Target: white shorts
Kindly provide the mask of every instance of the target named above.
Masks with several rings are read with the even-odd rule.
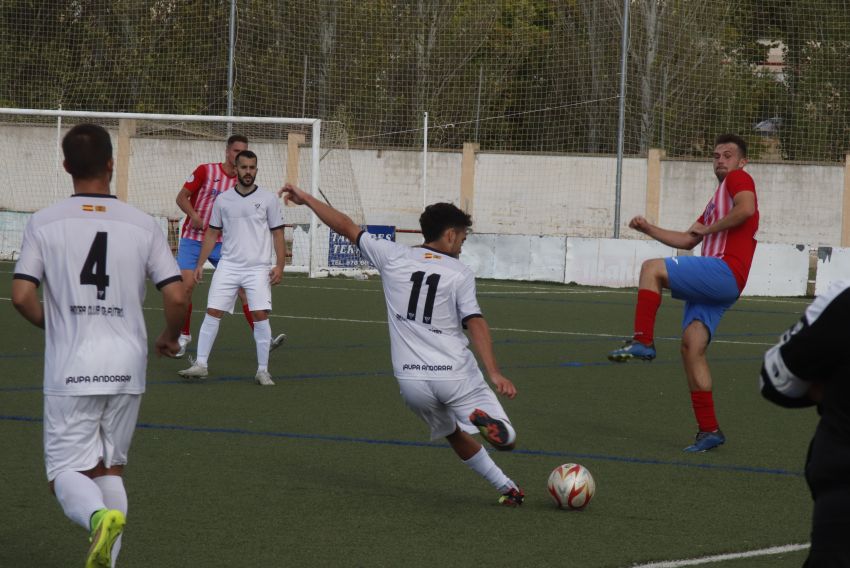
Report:
[[[264,267],[253,269],[236,271],[220,266],[214,271],[210,286],[207,307],[229,313],[233,313],[234,302],[240,288],[245,289],[250,311],[270,311],[272,306],[271,301],[271,286],[269,278],[270,269]]]
[[[48,481],[53,481],[58,474],[67,471],[86,471],[95,467],[102,460],[106,467],[126,464],[129,448],[136,425],[142,394],[118,394],[114,395],[69,396],[44,395],[44,449],[46,470]]]
[[[398,380],[401,395],[407,406],[429,426],[432,440],[443,438],[453,433],[459,427],[465,432],[473,434],[479,433],[478,429],[469,420],[469,415],[476,409],[485,410],[491,417],[510,423],[510,421],[496,395],[487,383],[479,369],[477,376],[458,380],[430,380],[404,379]]]

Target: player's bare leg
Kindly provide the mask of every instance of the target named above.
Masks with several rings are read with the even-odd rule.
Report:
[[[684,448],[689,452],[703,452],[723,444],[726,438],[721,432],[715,415],[712,390],[712,379],[706,357],[706,353],[710,338],[708,329],[701,321],[692,321],[683,332],[681,347],[681,354],[690,392],[693,410],[698,423],[699,430],[694,444]]]
[[[522,490],[509,478],[503,472],[480,443],[469,434],[458,428],[446,438],[451,447],[467,466],[483,477],[502,494],[498,503],[509,506],[517,506],[522,504],[524,497]]]

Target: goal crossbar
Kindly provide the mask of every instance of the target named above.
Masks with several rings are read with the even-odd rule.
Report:
[[[313,118],[265,117],[208,115],[159,114],[149,113],[99,112],[65,110],[59,109],[40,109],[0,108],[0,116],[52,117],[57,119],[61,128],[61,118],[117,120],[164,121],[214,123],[300,125],[308,126],[312,129],[310,193],[315,196],[319,195],[320,179],[320,141],[322,123],[321,119]],[[312,253],[317,245],[317,218],[311,211],[310,220],[310,249],[308,272],[311,277],[318,275],[319,271],[315,257]]]

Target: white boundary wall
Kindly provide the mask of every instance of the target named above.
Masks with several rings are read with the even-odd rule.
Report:
[[[645,213],[647,198],[647,161],[642,158],[625,159],[621,217],[621,240],[609,240],[613,222],[613,157],[513,155],[478,152],[475,157],[473,216],[475,233],[470,238],[463,257],[481,277],[567,282],[608,286],[635,286],[641,263],[645,258],[669,256],[670,248],[651,242],[626,226],[631,216]],[[820,247],[815,290],[821,293],[829,282],[850,277],[850,249],[840,249],[845,167],[841,165],[754,164],[747,166],[756,181],[761,214],[760,243],[745,295],[801,295],[806,292],[808,249]],[[462,156],[460,152],[431,152],[428,157],[428,191],[421,184],[421,154],[417,151],[349,150],[349,157],[368,223],[415,229],[424,202],[447,201],[458,203]],[[3,168],[4,182],[0,187],[0,245],[0,252],[6,259],[15,255],[27,214],[71,193],[70,176],[40,169],[37,164],[55,165],[56,127],[0,126],[0,155],[12,158]],[[134,139],[131,153],[129,202],[152,205],[159,217],[181,217],[174,201],[177,191],[203,154],[210,161],[221,158],[222,146],[213,142],[183,142]],[[698,217],[717,184],[708,161],[663,160],[661,166],[658,224],[673,229],[685,229]],[[275,189],[285,175],[283,145],[258,143],[252,145],[262,156],[258,184]],[[303,223],[309,219],[304,208],[286,209],[288,222]],[[148,181],[134,196],[134,179]],[[301,261],[297,237],[294,260]]]
[[[544,237],[521,235],[492,235],[472,234],[468,237],[460,259],[472,268],[478,277],[502,279],[556,282],[615,288],[637,287],[642,262],[649,259],[675,256],[681,252],[656,242],[566,237]],[[804,296],[807,291],[809,268],[809,253],[807,247],[796,245],[758,244],[747,284],[742,295],[749,296]],[[844,277],[850,279],[850,249],[839,249],[848,253],[841,261]],[[833,248],[834,268],[839,265]]]

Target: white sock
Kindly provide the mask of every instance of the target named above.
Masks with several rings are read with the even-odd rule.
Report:
[[[268,320],[255,321],[253,333],[256,345],[258,365],[258,370],[267,370],[269,358],[269,353],[271,342],[271,328]]]
[[[107,508],[101,490],[93,480],[78,472],[66,471],[59,474],[54,480],[54,491],[58,501],[67,517],[87,530],[91,530],[90,520],[93,513],[101,509]]]
[[[516,484],[506,476],[496,463],[492,459],[486,450],[482,447],[476,455],[463,462],[474,471],[483,477],[502,494],[513,488],[517,488]]]
[[[121,511],[126,517],[128,510],[128,499],[122,477],[113,475],[107,475],[94,478],[93,480],[101,490],[104,502],[107,508]],[[120,550],[123,537],[123,532],[114,543],[112,549],[112,567],[115,568],[118,554]]]
[[[196,363],[203,366],[208,366],[208,359],[219,329],[221,319],[208,314],[206,314],[198,334],[198,343],[196,357]]]

